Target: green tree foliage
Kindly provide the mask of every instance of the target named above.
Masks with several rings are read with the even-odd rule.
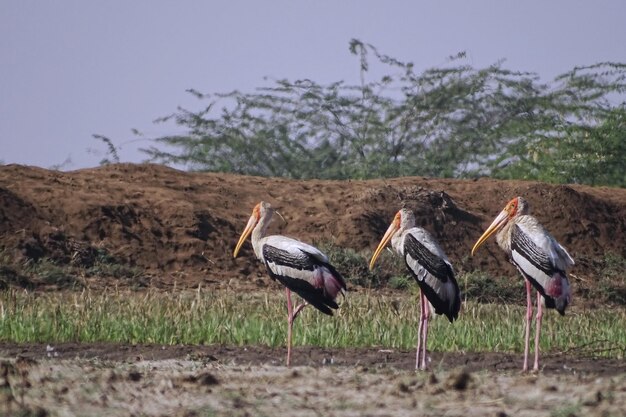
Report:
[[[518,161],[496,172],[497,177],[515,179],[519,178],[561,183],[574,183],[626,187],[626,107],[622,105],[611,109],[601,116],[594,117],[592,125],[564,123],[554,129],[555,136],[525,143],[526,149],[516,155]]]
[[[174,121],[185,130],[184,134],[156,138],[154,146],[144,150],[153,161],[182,165],[194,170],[232,172],[251,175],[333,179],[389,177],[415,175],[446,177],[466,177],[489,175],[505,178],[533,178],[555,181],[590,182],[589,168],[598,171],[597,164],[617,163],[626,159],[622,138],[624,133],[624,108],[609,105],[625,91],[626,64],[609,63],[577,68],[556,78],[553,84],[541,83],[536,73],[506,70],[500,62],[482,69],[460,64],[465,57],[464,52],[450,58],[447,66],[416,73],[413,65],[382,54],[372,46],[353,39],[349,51],[359,58],[361,81],[359,85],[347,85],[341,81],[323,85],[310,80],[279,80],[252,93],[205,94],[190,89],[197,99],[209,101],[199,112],[182,109],[157,121]],[[593,183],[624,185],[623,172],[615,165],[615,172],[595,172]],[[368,81],[372,55],[377,65],[388,68],[388,74],[375,81]]]
[[[556,78],[557,86],[545,92],[542,114],[545,121],[533,125],[534,132],[513,144],[500,158],[493,169],[492,174],[497,177],[531,179],[563,183],[580,183],[596,185],[626,186],[626,177],[624,166],[626,159],[626,106],[624,102],[614,105],[625,91],[626,64],[600,63],[586,67],[578,67]]]

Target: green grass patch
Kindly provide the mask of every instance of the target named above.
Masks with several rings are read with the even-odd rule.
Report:
[[[626,305],[626,258],[620,256],[613,253],[607,253],[604,257],[602,266],[603,276],[595,286],[596,293],[592,294],[608,302],[617,304]]]
[[[78,288],[82,287],[82,284],[78,278],[78,275],[72,272],[69,268],[58,265],[50,259],[46,258],[43,258],[36,262],[30,262],[26,265],[25,270],[34,280],[43,285],[52,285],[61,288]]]
[[[281,291],[246,293],[208,290],[171,293],[153,291],[135,292],[127,291],[30,293],[25,291],[9,290],[0,293],[0,340],[16,342],[107,342],[181,344],[218,344],[283,346],[286,338],[286,303]],[[335,317],[328,317],[308,306],[295,322],[294,344],[327,347],[384,347],[408,350],[414,348],[419,314],[417,294],[397,296],[366,293],[348,293]],[[521,352],[523,345],[523,306],[470,303],[464,304],[459,320],[452,324],[440,316],[433,320],[429,329],[429,348],[436,351],[486,351]],[[540,348],[545,352],[565,352],[596,357],[624,358],[626,349],[623,343],[626,338],[626,308],[570,310],[564,318],[550,310],[545,314]]]
[[[469,300],[484,303],[503,303],[525,305],[526,301],[526,295],[525,282],[521,275],[517,275],[510,277],[494,278],[481,271],[474,271],[457,275],[457,280],[464,300]]]
[[[395,275],[390,278],[388,284],[390,288],[399,290],[403,290],[420,291],[416,281],[413,278],[406,275]]]
[[[550,417],[575,417],[581,414],[581,406],[578,404],[571,404],[569,405],[565,405],[555,409],[550,412]]]
[[[383,282],[380,276],[374,272],[368,269],[370,252],[361,253],[349,248],[342,247],[330,242],[316,242],[319,248],[326,253],[334,267],[341,273],[349,286],[356,285],[368,288],[377,288],[382,286]]]
[[[143,269],[128,264],[115,258],[104,249],[84,245],[70,255],[61,254],[54,257],[43,256],[37,259],[25,259],[15,260],[6,249],[0,247],[0,290],[5,290],[10,287],[17,287],[29,289],[36,289],[42,287],[48,289],[69,289],[76,290],[88,286],[89,279],[111,278],[130,283],[136,288],[147,286],[148,280]]]
[[[388,287],[394,289],[404,289],[411,288],[414,280],[410,275],[403,260],[388,247],[383,251],[376,264],[373,270],[369,270],[369,263],[374,250],[366,250],[358,252],[350,248],[341,247],[329,241],[315,242],[321,250],[327,254],[333,265],[338,271],[342,273],[347,282],[350,287],[355,285],[366,288],[372,289]]]

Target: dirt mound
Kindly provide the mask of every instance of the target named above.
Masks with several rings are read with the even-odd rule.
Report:
[[[286,220],[277,219],[269,231],[296,237],[307,242],[326,242],[360,251],[369,257],[398,208],[405,206],[414,210],[418,224],[429,230],[440,242],[458,271],[482,270],[494,276],[518,276],[492,239],[474,259],[468,256],[472,245],[492,219],[512,196],[522,195],[530,202],[533,213],[570,252],[578,263],[572,271],[581,280],[592,280],[603,264],[602,260],[608,252],[626,258],[626,190],[558,185],[519,181],[428,179],[420,177],[362,181],[302,181],[208,173],[188,173],[156,165],[121,164],[66,173],[16,165],[0,166],[0,250],[15,261],[50,259],[57,263],[92,267],[104,259],[146,271],[152,285],[166,288],[175,285],[195,287],[198,283],[240,285],[255,283],[266,274],[253,256],[250,244],[246,244],[237,260],[232,259],[232,251],[254,205],[261,200],[270,201]],[[99,277],[90,277],[90,284],[96,284]]]
[[[17,195],[8,189],[0,187],[0,235],[3,235],[11,231],[16,232],[30,228],[38,228],[37,224],[38,216],[37,212],[34,206]]]

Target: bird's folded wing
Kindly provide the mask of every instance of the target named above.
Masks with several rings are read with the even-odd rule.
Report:
[[[452,272],[450,264],[438,254],[434,253],[424,245],[413,235],[410,233],[406,235],[404,243],[404,254],[406,263],[414,272],[419,279],[423,281],[425,272],[430,274],[434,277],[443,282],[447,282]]]
[[[568,267],[573,264],[573,260],[566,250],[537,222],[532,224],[519,223],[514,226],[511,235],[511,248],[513,257],[521,258],[546,274],[550,275],[556,270],[563,271]]]
[[[316,265],[308,254],[298,249],[294,250],[290,250],[277,247],[268,243],[263,246],[263,253],[265,261],[273,273],[280,276],[286,276],[294,278],[299,278],[306,279],[315,268]]]
[[[274,235],[268,237],[265,243],[276,248],[290,253],[289,256],[302,257],[302,252],[306,252],[310,256],[324,263],[328,263],[329,261],[327,256],[322,251],[311,245],[289,237],[278,235]]]

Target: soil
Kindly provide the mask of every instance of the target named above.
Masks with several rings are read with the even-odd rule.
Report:
[[[255,203],[265,199],[278,209],[285,221],[276,219],[269,232],[288,235],[310,243],[328,242],[370,255],[398,209],[405,205],[414,210],[418,224],[430,231],[440,242],[457,271],[481,270],[495,277],[506,276],[520,279],[492,238],[481,250],[479,256],[469,257],[471,247],[484,229],[512,197],[522,195],[530,202],[533,213],[577,261],[571,279],[583,286],[594,280],[600,273],[607,252],[626,258],[626,189],[550,184],[520,181],[432,179],[419,177],[361,181],[290,180],[211,173],[188,173],[158,165],[119,164],[70,172],[62,172],[17,165],[0,166],[0,248],[14,260],[25,262],[49,258],[57,264],[73,264],[90,267],[99,253],[105,253],[117,262],[143,270],[141,285],[158,288],[235,285],[254,287],[268,281],[264,269],[255,259],[249,244],[244,245],[240,257],[233,259],[232,252]],[[104,276],[87,277],[91,287],[121,284]]]
[[[207,173],[188,173],[156,165],[121,164],[67,173],[17,165],[0,166],[0,284],[39,291],[63,288],[59,281],[32,282],[12,265],[31,265],[43,260],[88,271],[103,260],[142,271],[123,281],[113,275],[85,273],[83,284],[93,289],[115,286],[148,286],[166,291],[197,286],[254,290],[270,283],[247,243],[237,259],[232,258],[233,248],[255,204],[265,199],[278,209],[285,221],[277,219],[269,229],[310,243],[329,242],[370,256],[396,211],[404,205],[414,210],[418,222],[437,238],[458,271],[483,271],[493,276],[520,279],[492,239],[481,250],[480,256],[469,257],[471,246],[510,198],[521,194],[530,202],[533,213],[578,262],[570,274],[575,294],[586,294],[602,273],[607,253],[626,258],[626,189],[546,184],[540,182],[414,178],[361,181],[303,181]],[[94,343],[46,345],[0,342],[0,416],[223,416],[273,415],[398,416],[624,416],[626,408],[626,361],[614,359],[595,359],[567,353],[542,355],[542,370],[537,374],[520,374],[521,356],[504,353],[431,353],[430,372],[414,372],[414,352],[368,349],[326,349],[296,346],[291,369],[283,365],[285,350],[253,346],[165,346]]]
[[[6,415],[121,416],[246,416],[258,415],[407,416],[413,415],[436,416],[623,416],[626,409],[626,365],[624,361],[569,358],[564,355],[545,355],[541,373],[523,374],[519,372],[520,356],[499,353],[479,354],[432,354],[430,371],[413,371],[414,353],[372,349],[324,349],[301,347],[294,350],[295,366],[288,368],[283,365],[284,350],[260,347],[190,346],[154,346],[107,344],[17,345],[0,343],[0,357],[5,358],[0,364],[0,412]]]

